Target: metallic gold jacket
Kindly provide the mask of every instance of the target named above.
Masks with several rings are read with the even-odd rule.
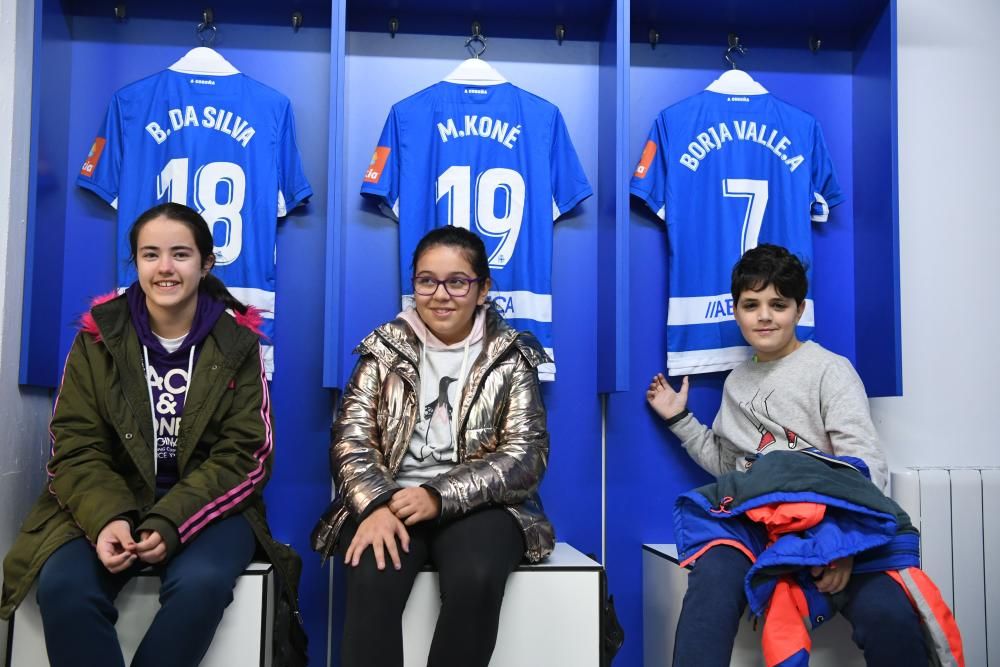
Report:
[[[483,350],[471,368],[458,405],[458,463],[449,471],[424,484],[437,492],[441,500],[441,521],[448,521],[485,506],[505,506],[516,519],[524,534],[527,560],[534,562],[545,558],[554,547],[554,531],[543,510],[537,490],[547,464],[549,440],[545,413],[535,368],[548,359],[533,335],[516,332],[491,310],[487,316]],[[400,318],[376,328],[354,351],[361,356],[344,391],[342,407],[333,427],[330,455],[331,469],[336,482],[337,496],[313,530],[312,546],[326,558],[334,551],[344,519],[349,515],[360,521],[402,487],[395,480],[418,419],[420,342],[409,326]]]

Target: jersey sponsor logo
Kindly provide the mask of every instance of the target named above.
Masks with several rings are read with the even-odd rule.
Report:
[[[216,85],[216,81],[209,79],[189,79],[189,83],[193,84],[202,85],[212,85],[212,86]]]
[[[105,138],[97,137],[93,143],[87,158],[81,168],[80,173],[82,176],[92,177],[100,158],[106,143]]]
[[[183,108],[173,108],[168,111],[168,121],[169,127],[165,128],[157,121],[150,121],[144,128],[157,144],[163,144],[172,133],[181,131],[189,127],[199,127],[219,131],[225,133],[246,148],[255,134],[255,129],[239,115],[229,110],[212,106],[203,107],[200,114],[194,106],[188,105]]]
[[[750,102],[750,98],[748,97],[727,97],[726,101],[729,102]]]
[[[485,95],[489,92],[485,89],[467,88],[462,91],[466,94],[470,94]]]
[[[686,297],[669,297],[667,326],[697,325],[731,321],[735,319],[734,312],[736,305],[730,294],[713,295]],[[807,297],[803,314],[798,323],[800,327],[815,327],[815,314],[813,300]]]
[[[449,118],[442,122],[438,122],[436,126],[442,142],[447,144],[448,140],[471,137],[487,138],[495,141],[512,150],[522,130],[521,124],[517,125],[487,116],[471,115],[465,115],[457,124],[454,118]]]
[[[657,145],[653,140],[648,140],[643,150],[640,161],[635,170],[634,177],[640,179],[645,178],[648,172],[657,151]]]
[[[378,183],[386,163],[391,151],[390,147],[378,146],[372,156],[369,167],[364,176],[364,182],[374,184]]]
[[[772,128],[769,133],[765,122],[758,125],[755,121],[733,120],[731,130],[728,123],[721,122],[697,134],[687,147],[687,151],[679,157],[679,162],[692,171],[697,171],[701,161],[710,153],[722,149],[726,143],[736,140],[754,142],[768,149],[789,168],[789,172],[794,172],[804,161],[804,155],[790,156],[787,150],[793,142],[781,130]],[[775,139],[781,134],[781,139]]]

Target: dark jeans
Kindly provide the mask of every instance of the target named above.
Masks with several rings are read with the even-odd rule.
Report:
[[[159,599],[161,606],[135,654],[132,665],[138,667],[176,667],[197,665],[207,651],[225,609],[232,600],[235,581],[252,559],[255,549],[255,538],[249,523],[239,514],[210,525],[194,540],[163,566],[153,567],[161,580]],[[49,662],[54,667],[124,667],[124,660],[114,626],[119,614],[113,604],[122,587],[145,566],[134,566],[122,573],[110,574],[101,563],[92,545],[82,536],[62,546],[51,555],[41,569],[38,580],[37,599],[41,612]]]
[[[729,546],[718,546],[710,549],[697,560],[688,578],[688,585],[676,633],[673,666],[728,667],[741,615],[746,606],[743,582],[751,563],[744,554]],[[868,667],[896,667],[902,665],[927,665],[927,658],[922,629],[918,616],[900,586],[883,573],[853,574],[845,590],[849,600],[841,612],[852,625],[854,642],[863,650]]]
[[[407,528],[410,538],[409,553],[400,552],[402,569],[396,571],[386,553],[386,570],[378,571],[371,547],[365,549],[358,567],[346,567],[346,613],[342,651],[342,667],[398,667],[403,664],[401,617],[415,577],[428,561],[438,568],[442,604],[427,663],[431,667],[487,667],[495,645],[502,599],[507,578],[521,560],[525,548],[522,533],[513,516],[505,509],[492,508],[475,512],[449,523],[423,522]],[[343,557],[357,529],[357,523],[348,518],[339,540],[339,554]]]

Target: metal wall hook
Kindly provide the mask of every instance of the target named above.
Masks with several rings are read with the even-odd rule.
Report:
[[[303,13],[297,10],[292,13],[291,20],[293,31],[297,32],[302,27],[304,19]]]
[[[127,17],[127,6],[123,2],[114,6],[114,15],[115,19],[119,22],[124,22]]]
[[[396,17],[391,17],[389,23],[390,38],[394,39],[399,29],[399,19]]]
[[[651,28],[648,34],[649,44],[654,51],[656,47],[660,40],[660,33],[654,28]]]
[[[205,8],[202,12],[202,22],[197,25],[195,31],[197,37],[203,47],[210,47],[214,42],[217,35],[217,28],[214,23],[214,11],[210,8]]]
[[[737,69],[737,65],[733,55],[737,54],[743,57],[746,53],[747,49],[741,45],[736,45],[738,46],[731,47],[724,53],[724,58],[729,65],[731,69]]]
[[[196,28],[196,34],[202,46],[209,47],[213,44],[217,35],[217,28],[214,24],[208,25],[201,23]]]
[[[214,24],[210,25],[200,23],[195,30],[196,35],[202,47],[211,47],[215,40],[217,35],[217,28]]]
[[[566,29],[564,24],[557,24],[555,28],[555,34],[557,41],[560,46],[562,45],[566,35]]]
[[[737,54],[742,57],[745,56],[748,50],[742,43],[738,35],[731,32],[727,37],[728,47],[724,55],[724,59],[729,65],[731,69],[737,69],[736,61],[733,56]]]
[[[487,46],[485,37],[481,31],[481,25],[478,21],[474,21],[472,25],[472,36],[466,40],[465,45],[473,58],[478,59],[485,53]],[[482,48],[477,48],[472,45],[477,44]]]

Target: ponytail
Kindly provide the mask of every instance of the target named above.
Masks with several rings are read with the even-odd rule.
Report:
[[[237,299],[232,295],[221,280],[210,272],[206,274],[201,283],[201,289],[210,297],[223,303],[227,308],[232,310],[241,314],[247,314],[248,306]]]

